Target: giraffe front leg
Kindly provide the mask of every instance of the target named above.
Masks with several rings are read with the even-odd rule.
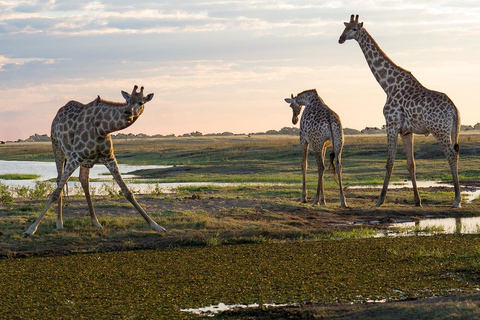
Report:
[[[106,161],[105,160],[105,164],[115,179],[127,200],[132,203],[132,204],[136,209],[142,216],[144,218],[151,228],[158,232],[166,232],[166,229],[162,227],[155,222],[151,218],[145,211],[138,203],[135,198],[132,192],[129,190],[120,174],[116,160],[113,158]]]
[[[386,173],[381,193],[377,202],[374,207],[379,207],[384,204],[387,191],[390,179],[393,171],[395,158],[396,149],[397,143],[398,131],[394,129],[387,129],[388,131],[387,135],[388,141],[388,156],[386,166]]]
[[[413,134],[409,133],[411,134],[403,135],[401,136],[407,161],[407,168],[409,172],[412,184],[414,195],[415,206],[421,206],[421,199],[418,190],[416,178],[416,168],[414,159],[413,142]]]
[[[97,216],[96,215],[89,190],[89,173],[90,169],[86,167],[80,166],[79,180],[84,191],[91,218],[91,219],[93,226],[94,226],[98,228],[102,228],[102,226],[98,220]]]

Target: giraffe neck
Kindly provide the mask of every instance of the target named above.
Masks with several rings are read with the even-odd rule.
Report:
[[[315,89],[311,89],[313,90],[307,90],[297,95],[297,99],[299,103],[307,107],[310,106],[314,105],[318,106],[322,105],[323,107],[324,103],[323,101],[320,97]],[[316,104],[311,102],[314,102],[319,100],[320,104]]]
[[[356,39],[375,78],[385,92],[388,94],[396,90],[407,81],[412,80],[417,81],[410,72],[398,66],[385,54],[372,37],[363,27]]]
[[[113,132],[121,130],[126,128],[133,124],[141,113],[143,112],[143,108],[137,112],[130,106],[126,103],[111,102],[106,100],[98,99],[93,105],[95,116],[95,124],[97,131],[101,136],[105,136]],[[132,117],[128,117],[125,112],[129,111],[133,113]]]

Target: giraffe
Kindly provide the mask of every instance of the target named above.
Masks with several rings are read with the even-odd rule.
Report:
[[[380,48],[373,38],[363,27],[363,23],[358,23],[359,15],[351,15],[350,21],[345,23],[345,29],[338,40],[341,45],[347,40],[355,39],[358,43],[375,78],[385,92],[387,97],[383,112],[386,122],[388,146],[388,156],[386,166],[386,173],[381,193],[375,206],[379,208],[384,202],[393,169],[398,138],[399,134],[402,140],[407,160],[407,167],[412,181],[415,205],[421,207],[421,201],[418,191],[416,180],[416,169],[413,148],[413,134],[432,134],[441,145],[449,164],[454,184],[455,197],[452,207],[457,208],[461,207],[461,198],[458,174],[459,148],[458,141],[460,125],[460,116],[456,107],[446,94],[427,89],[408,71],[396,65]]]
[[[302,193],[301,200],[304,204],[307,198],[306,183],[307,161],[309,146],[311,144],[315,155],[318,167],[318,180],[316,196],[313,202],[313,206],[319,204],[326,205],[324,189],[323,178],[325,169],[324,162],[326,147],[331,143],[333,151],[330,155],[330,164],[336,172],[338,180],[340,195],[340,203],[342,207],[347,207],[346,200],[343,191],[341,175],[342,171],[341,158],[344,140],[342,124],[338,115],[326,105],[315,89],[300,92],[296,97],[286,98],[285,101],[290,104],[293,112],[292,124],[298,123],[298,117],[303,105],[305,108],[300,123],[300,142],[302,149]]]
[[[144,86],[137,92],[138,86],[135,85],[131,95],[124,91],[121,92],[126,101],[125,103],[110,102],[99,97],[86,105],[73,100],[69,102],[59,110],[52,123],[51,130],[52,146],[57,169],[57,187],[50,196],[49,201],[35,222],[24,232],[25,236],[33,235],[36,231],[45,214],[54,202],[58,201],[56,228],[63,229],[62,204],[62,190],[72,173],[80,166],[79,179],[85,194],[93,225],[98,228],[102,227],[96,216],[89,190],[89,170],[97,163],[103,163],[110,171],[125,196],[153,229],[158,232],[165,232],[167,231],[150,218],[143,208],[139,205],[131,191],[127,187],[119,171],[113,148],[113,144],[110,133],[126,128],[133,124],[143,112],[145,103],[153,99],[153,93],[143,96]]]

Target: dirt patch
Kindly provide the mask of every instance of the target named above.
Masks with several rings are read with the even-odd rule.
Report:
[[[158,195],[138,195],[137,200],[154,219],[169,231],[166,236],[153,232],[128,201],[122,197],[95,197],[94,204],[98,217],[105,228],[99,229],[91,227],[88,209],[85,200],[80,196],[68,198],[64,209],[65,229],[60,231],[55,230],[55,204],[40,226],[33,241],[16,241],[37,217],[46,202],[40,200],[16,199],[10,207],[0,208],[2,215],[0,222],[2,226],[0,256],[60,254],[78,251],[110,251],[181,246],[241,243],[255,241],[282,241],[287,240],[328,238],[331,234],[355,231],[362,229],[385,230],[393,223],[400,221],[415,221],[427,217],[432,218],[476,216],[480,210],[480,203],[464,204],[462,209],[450,209],[450,196],[444,196],[448,189],[440,188],[421,189],[424,194],[422,207],[414,207],[411,190],[407,188],[390,190],[385,205],[379,208],[374,207],[379,191],[372,189],[345,189],[349,208],[340,208],[337,189],[327,190],[327,206],[313,206],[311,197],[308,203],[300,203],[299,193],[276,188],[274,197],[268,187],[253,187],[239,190],[222,188],[212,191]]]

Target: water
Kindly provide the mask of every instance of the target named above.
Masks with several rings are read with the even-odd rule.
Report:
[[[414,221],[400,221],[392,224],[391,227],[400,230],[395,232],[393,234],[402,235],[425,234],[427,235],[440,233],[441,234],[480,234],[480,217],[464,217],[462,218],[430,218]]]
[[[261,305],[257,303],[251,304],[243,304],[227,305],[223,303],[219,303],[218,305],[213,305],[199,308],[181,309],[182,312],[192,313],[198,315],[210,317],[214,317],[217,314],[221,312],[233,309],[237,309],[242,308],[240,309],[251,308],[257,308],[261,306],[265,308],[274,307],[296,306],[299,304],[263,304]]]
[[[56,179],[57,175],[55,162],[12,161],[6,161],[0,160],[0,175],[5,174],[34,174],[39,176],[38,178],[25,180],[8,180],[0,179],[1,183],[10,187],[23,187],[34,188],[37,181],[47,181],[51,179]],[[217,186],[221,187],[228,186],[255,185],[278,185],[278,183],[267,184],[263,183],[234,183],[200,182],[162,183],[128,183],[128,179],[137,177],[130,173],[136,170],[147,169],[160,169],[172,167],[173,166],[147,165],[129,165],[119,164],[119,169],[131,191],[135,193],[151,193],[153,190],[165,193],[169,193],[176,189],[181,187],[198,186]],[[99,164],[90,169],[90,178],[102,180],[90,182],[92,194],[101,194],[103,186],[107,185],[109,189],[120,190],[106,167],[101,164]],[[79,193],[83,193],[79,182],[75,181],[68,182],[70,196]],[[78,177],[79,173],[79,168],[72,175],[72,177]]]
[[[461,185],[462,201],[469,203],[476,199],[480,197],[480,188],[473,186],[465,185]],[[448,188],[453,188],[453,184],[435,181],[430,181],[417,181],[417,188],[443,187]],[[389,183],[389,189],[413,188],[411,180],[406,180],[402,182]],[[383,187],[380,185],[372,185],[362,186],[358,185],[356,186],[349,186],[348,188],[356,189],[367,188],[376,189],[380,189]]]
[[[0,179],[0,182],[5,185],[13,187],[23,187],[34,188],[36,181],[46,181],[57,178],[57,172],[55,162],[10,161],[6,161],[0,160],[0,175],[7,174],[34,174],[39,176],[38,178],[25,180],[8,180]],[[108,170],[104,165],[99,164],[90,169],[90,179],[101,179],[103,182],[91,182],[91,186],[98,189],[103,184],[114,181]],[[135,176],[128,173],[136,170],[147,169],[161,169],[170,167],[172,166],[148,165],[128,165],[120,164],[119,168],[123,178],[125,179],[134,178]],[[150,186],[151,188],[151,184],[139,184],[135,185],[135,189],[144,189]],[[79,173],[79,167],[72,175],[72,177],[78,177]],[[78,186],[79,182],[69,182],[69,185]]]
[[[46,181],[52,179],[56,179],[57,175],[55,162],[12,161],[6,161],[0,160],[0,175],[5,174],[36,174],[40,178],[28,180],[8,180],[0,179],[0,182],[7,186],[16,187],[23,187],[34,188],[37,181]],[[151,192],[154,188],[158,188],[162,192],[169,192],[179,187],[212,185],[217,186],[250,185],[265,185],[265,183],[240,183],[242,184],[228,183],[195,182],[191,183],[161,183],[157,184],[151,183],[137,183],[128,185],[137,193],[146,193]],[[104,165],[99,164],[90,169],[90,178],[102,180],[98,182],[91,182],[90,187],[99,189],[106,183],[115,183],[108,170]],[[173,166],[147,165],[131,165],[119,164],[119,168],[123,178],[126,179],[136,178],[131,172],[143,169],[162,169],[171,167]],[[480,197],[480,188],[466,185],[462,185],[462,197],[464,202],[468,203]],[[452,188],[451,184],[434,181],[417,181],[418,188],[437,187],[447,187]],[[391,183],[388,188],[397,188],[412,187],[411,181],[405,181],[400,183]],[[381,185],[371,185],[367,186],[350,186],[347,188],[376,188],[380,189]],[[69,186],[74,186],[72,195],[75,191],[79,185],[79,182],[69,182]],[[79,168],[72,175],[72,177],[78,177],[79,173]]]

